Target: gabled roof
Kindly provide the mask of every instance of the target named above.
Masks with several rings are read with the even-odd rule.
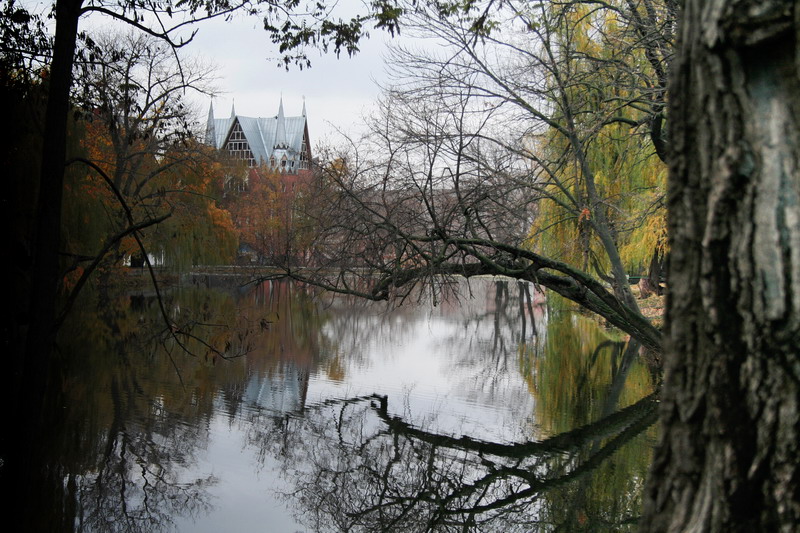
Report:
[[[256,160],[267,162],[277,148],[285,149],[289,154],[299,154],[302,148],[303,137],[306,126],[305,103],[302,116],[286,117],[283,113],[283,105],[281,100],[278,114],[273,117],[264,118],[260,117],[248,117],[236,115],[234,110],[229,118],[214,118],[213,106],[209,108],[209,114],[206,132],[206,142],[218,149],[222,149],[236,121],[240,124],[245,137]]]

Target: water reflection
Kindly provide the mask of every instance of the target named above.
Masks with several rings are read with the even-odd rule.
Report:
[[[192,336],[176,339],[165,326],[151,294],[89,294],[66,326],[61,342],[66,400],[50,460],[62,475],[63,512],[76,531],[249,531],[269,524],[270,531],[624,531],[634,523],[641,504],[641,484],[649,462],[655,404],[649,370],[639,360],[637,347],[585,317],[547,305],[533,287],[503,280],[480,280],[459,286],[461,297],[392,309],[324,296],[288,283],[266,283],[246,289],[175,288],[166,296],[171,318]]]
[[[561,497],[556,503],[547,494],[575,484],[589,485],[586,480],[608,459],[655,420],[655,400],[650,395],[614,416],[540,442],[509,444],[445,435],[413,426],[388,412],[386,397],[372,396],[333,402],[305,412],[303,417],[286,417],[277,438],[274,432],[264,433],[259,444],[281,459],[287,479],[291,479],[292,491],[285,493],[295,509],[303,509],[302,519],[313,531],[545,531],[567,527],[569,508],[574,507],[579,520],[563,530],[578,531],[574,526],[589,526],[591,530],[621,531],[638,510],[638,501],[624,501],[620,507],[622,514],[606,513],[602,521],[590,525],[585,501]],[[627,495],[617,494],[617,498],[626,499]]]

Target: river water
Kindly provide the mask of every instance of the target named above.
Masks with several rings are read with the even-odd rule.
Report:
[[[59,344],[65,369],[63,413],[51,447],[51,460],[62,471],[67,518],[76,531],[282,532],[341,531],[632,531],[640,511],[642,488],[656,435],[652,373],[636,348],[621,335],[514,280],[485,279],[453,282],[454,295],[425,295],[392,307],[322,294],[284,281],[215,289],[193,283],[164,290],[164,311],[173,327],[167,327],[156,297],[149,293],[87,293],[64,327]]]

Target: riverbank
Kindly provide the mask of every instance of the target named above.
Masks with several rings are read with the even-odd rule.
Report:
[[[165,286],[171,286],[183,284],[202,284],[206,286],[235,285],[245,285],[257,279],[272,277],[280,275],[281,271],[273,267],[263,266],[240,266],[202,266],[194,267],[190,272],[179,272],[158,268],[154,269],[159,284]],[[152,286],[150,274],[146,268],[119,267],[112,273],[111,278],[116,286],[131,290],[145,289]],[[644,299],[640,299],[640,291],[638,285],[632,285],[631,289],[638,302],[642,314],[651,320],[655,326],[660,328],[663,324],[663,317],[665,309],[665,297],[654,295]]]
[[[640,299],[640,291],[638,286],[635,285],[631,287],[633,293],[637,299],[641,311],[644,316],[650,319],[656,327],[662,327],[665,308],[665,297],[653,295],[644,299]]]
[[[186,272],[179,272],[169,269],[155,267],[153,271],[158,283],[169,286],[188,283],[195,284],[212,279],[224,280],[241,285],[246,284],[256,279],[271,277],[282,274],[279,270],[273,267],[255,266],[197,266]],[[145,268],[116,267],[108,278],[117,286],[126,289],[142,289],[152,286],[152,279],[149,270]]]

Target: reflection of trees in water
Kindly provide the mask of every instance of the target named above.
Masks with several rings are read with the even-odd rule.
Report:
[[[490,402],[504,386],[509,376],[517,374],[519,353],[527,347],[540,345],[547,337],[547,315],[542,296],[533,284],[502,279],[484,280],[480,283],[463,281],[461,291],[470,294],[475,301],[463,305],[457,320],[458,328],[443,344],[458,348],[452,352],[456,354],[454,363],[461,378],[470,389],[482,391],[483,401]]]
[[[371,363],[371,352],[382,353],[381,345],[394,346],[407,345],[434,329],[437,343],[432,349],[451,354],[450,363],[454,369],[451,377],[462,381],[453,385],[454,389],[478,391],[485,403],[492,403],[499,389],[507,385],[507,377],[517,372],[519,351],[525,346],[541,344],[547,335],[547,316],[541,295],[531,283],[502,279],[469,280],[456,278],[450,281],[448,292],[438,294],[435,307],[429,295],[424,292],[412,299],[417,305],[388,306],[382,303],[368,303],[339,295],[327,303],[329,312],[322,332],[327,346],[343,360],[343,364],[364,367]]]
[[[65,378],[72,394],[64,418],[61,457],[68,503],[78,529],[89,531],[167,531],[178,517],[201,515],[210,504],[207,489],[214,480],[208,473],[196,472],[194,452],[207,444],[209,422],[218,408],[241,422],[247,444],[258,452],[262,461],[277,457],[294,489],[289,496],[299,516],[317,530],[388,531],[543,531],[561,527],[570,532],[594,524],[597,531],[619,531],[638,511],[640,490],[631,490],[649,458],[617,450],[652,422],[652,398],[633,403],[650,392],[639,386],[633,396],[627,392],[635,349],[558,321],[548,322],[518,284],[494,280],[468,286],[460,299],[440,301],[432,310],[401,309],[377,314],[373,306],[353,309],[338,299],[321,310],[306,294],[280,282],[264,286],[237,301],[222,293],[182,291],[169,296],[178,317],[213,332],[219,329],[204,324],[228,324],[230,351],[247,351],[249,356],[214,365],[214,360],[172,352],[182,374],[179,378],[160,341],[163,325],[148,298],[108,298],[102,311],[95,305],[83,306],[69,342],[62,347],[72,363]],[[309,376],[331,353],[360,354],[374,342],[397,342],[420,332],[412,326],[427,319],[439,323],[460,378],[481,382],[488,397],[505,376],[520,372],[530,385],[518,387],[523,394],[535,394],[537,405],[554,404],[562,410],[548,418],[537,410],[537,418],[554,437],[539,443],[506,444],[441,434],[436,427],[391,415],[386,397],[374,396],[305,407]],[[562,399],[571,394],[595,405],[588,410]],[[276,415],[277,410],[290,410],[300,416]],[[633,404],[630,408],[615,414],[617,406]],[[532,337],[534,316],[539,335]]]
[[[127,532],[169,531],[178,516],[196,516],[210,507],[206,488],[215,481],[212,475],[196,478],[189,473],[194,462],[194,450],[208,435],[199,435],[199,426],[186,425],[154,409],[150,416],[128,412],[134,408],[129,394],[122,395],[115,381],[112,385],[114,417],[106,435],[100,436],[98,444],[103,447],[95,465],[84,473],[70,476],[69,485],[77,507],[76,531]]]
[[[294,489],[287,494],[300,520],[316,531],[549,531],[559,528],[558,514],[549,509],[545,496],[552,491],[577,484],[655,421],[655,398],[651,396],[591,424],[543,441],[515,444],[497,443],[465,437],[454,437],[419,428],[389,413],[386,397],[372,396],[327,403],[305,411],[302,418],[284,416],[260,434],[260,447],[282,462],[286,479],[293,481]],[[636,497],[619,494],[622,503],[607,525],[614,531],[638,512]],[[572,505],[567,499],[561,505]]]
[[[252,426],[271,429],[250,434],[250,441],[263,455],[279,458],[294,489],[287,495],[299,518],[318,531],[632,531],[641,508],[641,485],[650,460],[649,428],[656,418],[648,369],[636,363],[639,346],[618,341],[593,323],[565,313],[551,323],[517,284],[496,280],[471,289],[476,302],[442,302],[430,315],[456,325],[445,338],[463,379],[481,380],[486,395],[494,395],[493,382],[521,371],[536,399],[537,420],[551,437],[541,442],[506,444],[440,434],[432,426],[425,430],[390,414],[386,398],[376,396],[333,402],[303,411],[302,418],[286,416]],[[328,331],[359,349],[358,337],[368,325],[382,336],[410,335],[421,315],[410,313],[381,317],[352,311],[328,322]],[[538,410],[546,405],[557,408],[549,417]]]
[[[621,407],[632,405],[654,389],[651,370],[639,360],[640,346],[636,342],[624,343],[613,333],[601,329],[594,320],[574,313],[555,313],[549,322],[546,342],[525,350],[520,354],[520,370],[537,398],[535,416],[540,436],[558,435],[575,427],[605,419]],[[600,464],[592,475],[547,493],[541,501],[542,507],[564,531],[622,531],[633,530],[641,508],[643,482],[651,460],[653,433],[652,429],[637,436],[625,451]],[[598,441],[589,444],[588,453],[594,453],[603,443]]]
[[[640,514],[644,479],[651,458],[652,442],[647,442],[648,434],[644,432],[634,438],[638,441],[631,445],[626,453],[617,454],[613,459],[602,462],[592,476],[586,476],[576,483],[562,487],[548,494],[542,504],[565,531],[611,531],[634,530]],[[580,411],[592,413],[590,419],[606,420],[620,407],[624,393],[638,392],[637,381],[641,381],[641,376],[631,375],[631,371],[638,356],[640,345],[634,341],[628,343],[605,340],[595,347],[586,363],[588,370],[603,367],[609,380],[599,380],[588,372],[579,377],[579,388],[574,392],[576,396],[586,395],[585,390],[589,390],[595,406]],[[601,440],[597,439],[589,445],[588,453],[593,454],[602,446]],[[604,362],[600,360],[604,352],[607,356]],[[639,367],[639,373],[646,373],[646,369]],[[566,500],[570,505],[563,505]]]
[[[561,312],[552,314],[547,325],[547,336],[544,342],[527,346],[519,354],[519,369],[531,392],[537,397],[536,418],[541,436],[553,435],[590,422],[606,415],[609,404],[614,409],[628,405],[648,394],[654,387],[651,371],[639,359],[639,346],[619,340],[619,335],[601,328],[592,318],[573,313]]]
[[[200,426],[183,424],[171,417],[164,417],[154,408],[151,413],[141,413],[137,401],[130,397],[131,393],[138,395],[141,391],[126,390],[130,383],[120,387],[115,378],[112,387],[113,417],[109,426],[103,432],[101,427],[94,433],[86,433],[87,428],[73,427],[75,433],[81,432],[82,444],[96,450],[96,454],[79,456],[82,465],[64,465],[70,471],[65,477],[67,504],[73,511],[74,526],[76,531],[121,532],[170,531],[175,520],[179,516],[196,516],[210,507],[209,497],[205,489],[215,481],[212,475],[198,476],[192,473],[195,451],[208,438]]]
[[[69,392],[66,410],[55,413],[64,419],[53,439],[54,470],[60,472],[47,483],[56,487],[68,516],[64,521],[81,531],[168,531],[179,519],[198,517],[212,507],[208,489],[216,480],[210,473],[198,471],[196,454],[208,445],[210,422],[218,409],[227,409],[229,417],[246,419],[251,408],[274,407],[285,402],[290,410],[303,409],[309,373],[318,357],[322,317],[305,293],[289,283],[269,283],[235,299],[230,292],[190,287],[177,288],[164,294],[164,303],[180,330],[194,335],[181,338],[190,351],[183,351],[164,324],[154,295],[89,293],[64,328],[62,354],[69,367],[63,378]]]
[[[84,298],[97,297],[96,302],[81,307],[65,326],[61,344],[62,354],[69,367],[63,376],[68,391],[58,447],[53,448],[63,477],[65,507],[78,531],[127,532],[168,531],[179,516],[196,516],[211,506],[206,488],[215,481],[211,475],[194,473],[195,455],[208,442],[208,422],[213,414],[213,397],[204,393],[204,370],[211,366],[204,358],[176,352],[171,359],[164,354],[163,325],[153,299],[142,295],[86,294]],[[233,307],[225,296],[187,290],[180,294],[169,294],[166,301],[184,323],[219,323],[230,318]]]
[[[412,326],[421,319],[419,308],[412,306],[392,307],[382,302],[367,302],[344,296],[320,299],[320,304],[326,312],[326,321],[320,332],[325,347],[332,354],[341,358],[347,364],[365,368],[370,362],[370,351],[378,349],[382,345],[402,344],[408,342],[416,332]]]

